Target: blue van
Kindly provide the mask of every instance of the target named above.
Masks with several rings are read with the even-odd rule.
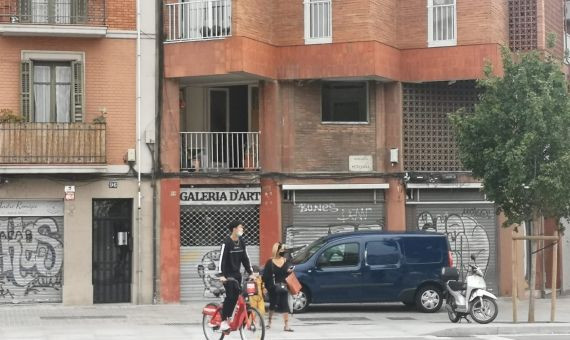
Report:
[[[415,305],[420,311],[430,313],[438,311],[442,307],[444,286],[440,278],[441,268],[453,266],[448,240],[444,234],[429,232],[396,233],[376,231],[363,231],[328,235],[317,240],[295,253],[292,261],[295,266],[294,270],[303,287],[301,292],[294,299],[294,312],[304,312],[310,304],[327,303],[395,302],[400,301],[407,305]]]

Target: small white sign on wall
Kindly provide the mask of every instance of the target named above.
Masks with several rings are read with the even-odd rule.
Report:
[[[352,172],[372,172],[373,170],[373,157],[370,155],[350,155],[349,158],[349,171]]]

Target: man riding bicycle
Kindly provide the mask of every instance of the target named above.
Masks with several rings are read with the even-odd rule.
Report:
[[[219,263],[219,278],[223,283],[226,294],[223,304],[222,315],[222,322],[220,326],[220,331],[227,331],[230,327],[227,320],[231,317],[240,293],[240,287],[241,277],[240,268],[242,263],[248,274],[252,277],[253,273],[249,257],[246,250],[246,246],[242,237],[244,228],[242,221],[234,221],[229,224],[229,229],[231,233],[224,241],[221,247]],[[227,278],[233,278],[237,281],[231,280],[227,280]]]

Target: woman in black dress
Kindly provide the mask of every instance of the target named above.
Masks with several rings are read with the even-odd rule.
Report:
[[[284,321],[284,331],[293,332],[288,323],[290,310],[288,301],[289,295],[288,290],[280,291],[278,287],[281,283],[285,283],[285,278],[293,271],[289,261],[284,257],[285,253],[285,246],[281,243],[274,243],[272,250],[272,258],[267,261],[264,268],[263,281],[268,292],[270,304],[269,308],[267,329],[270,328],[272,319],[273,313],[282,313]]]

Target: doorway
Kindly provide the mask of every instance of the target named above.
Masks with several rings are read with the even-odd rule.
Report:
[[[94,199],[92,205],[93,216],[92,265],[93,303],[127,303],[131,301],[132,257],[132,199]]]

